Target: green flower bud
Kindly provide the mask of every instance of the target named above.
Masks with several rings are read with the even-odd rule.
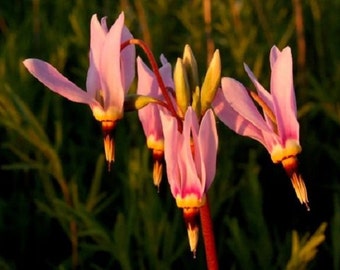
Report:
[[[186,111],[190,103],[190,91],[186,71],[183,64],[182,59],[178,58],[175,66],[174,73],[174,81],[176,92],[176,101],[180,111],[179,113],[180,117],[184,117]]]
[[[216,50],[211,61],[207,71],[206,74],[203,84],[201,88],[201,115],[204,115],[205,111],[210,108],[212,102],[215,96],[216,92],[217,89],[220,83],[221,69],[221,62],[220,57],[219,50]]]
[[[199,81],[197,64],[196,60],[190,46],[189,45],[185,45],[184,51],[183,54],[183,64],[185,68],[187,74],[189,85],[189,87],[192,93],[197,89],[195,88],[199,85]]]

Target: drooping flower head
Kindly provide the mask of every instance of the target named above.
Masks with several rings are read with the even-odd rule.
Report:
[[[102,18],[99,23],[96,15],[92,16],[90,28],[90,42],[89,65],[86,82],[86,92],[70,81],[60,73],[50,64],[38,59],[26,59],[23,63],[30,73],[51,90],[72,101],[87,104],[89,105],[96,120],[100,121],[102,125],[106,158],[109,164],[114,160],[114,142],[112,132],[116,125],[116,122],[123,117],[124,111],[123,106],[125,97],[134,78],[135,72],[135,50],[134,46],[128,46],[121,51],[121,44],[125,41],[132,38],[132,36],[128,29],[124,26],[124,13],[121,13],[110,29],[107,28],[106,18]]]
[[[154,160],[153,177],[154,183],[158,188],[161,181],[163,169],[164,149],[164,140],[161,120],[160,117],[160,105],[153,103],[151,103],[146,106],[138,110],[138,115],[142,125],[147,141],[147,147],[153,151],[153,162]],[[164,99],[154,73],[149,69],[139,56],[137,59],[137,69],[138,77],[137,94],[152,97],[160,100]],[[161,59],[162,65],[159,69],[159,71],[165,86],[170,89],[174,89],[174,85],[172,77],[172,71],[171,66],[163,55],[161,55]]]
[[[195,217],[200,207],[204,205],[206,200],[206,193],[210,186],[214,178],[216,170],[216,159],[218,143],[218,139],[214,115],[211,109],[208,109],[202,118],[200,123],[192,107],[188,107],[184,117],[182,133],[178,128],[178,123],[175,118],[161,111],[161,118],[164,135],[164,147],[168,181],[170,185],[171,192],[175,199],[178,207],[183,208],[185,217],[187,217],[189,239],[191,250],[195,253],[198,237],[198,226],[192,226],[196,223],[191,219]]]
[[[297,196],[300,202],[305,204],[309,210],[307,191],[303,180],[301,176],[298,172],[297,155],[301,152],[301,148],[299,140],[299,124],[297,120],[297,112],[293,81],[293,70],[291,50],[288,46],[281,51],[275,45],[270,52],[271,80],[269,93],[258,81],[247,65],[245,65],[245,69],[256,88],[257,94],[248,90],[239,82],[234,79],[225,77],[221,81],[221,90],[217,92],[213,105],[216,115],[230,128],[240,135],[248,136],[258,141],[266,147],[274,163],[281,163],[291,180]],[[263,108],[263,116],[258,110],[253,101],[254,100]]]

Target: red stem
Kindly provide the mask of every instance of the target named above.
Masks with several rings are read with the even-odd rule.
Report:
[[[200,213],[202,232],[203,237],[204,241],[205,251],[206,256],[207,268],[209,270],[218,270],[219,268],[218,264],[216,248],[212,222],[209,205],[208,198],[207,198],[206,202],[200,209]]]
[[[161,103],[159,104],[164,106],[165,104],[168,106],[165,106],[177,120],[179,125],[179,129],[182,130],[182,120],[178,115],[169,95],[168,91],[159,72],[158,66],[154,57],[152,53],[147,44],[143,41],[139,39],[130,39],[121,44],[121,50],[122,50],[129,45],[133,44],[141,47],[145,53],[148,59],[157,81],[164,97],[166,102],[165,103]]]

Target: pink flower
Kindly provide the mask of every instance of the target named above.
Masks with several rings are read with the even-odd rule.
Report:
[[[287,47],[280,51],[277,47],[273,46],[270,53],[271,76],[270,87],[270,92],[266,91],[264,87],[258,82],[256,78],[247,65],[245,65],[245,70],[255,86],[257,91],[257,95],[253,92],[249,92],[241,83],[231,78],[223,77],[221,83],[222,85],[221,90],[217,92],[213,105],[216,115],[230,128],[240,135],[251,137],[263,144],[270,154],[271,158],[274,163],[282,163],[287,173],[291,179],[298,198],[300,202],[305,204],[309,210],[306,187],[301,176],[297,171],[297,154],[301,152],[301,148],[299,140],[299,124],[297,120],[297,112],[293,81],[293,71],[291,49]],[[263,108],[263,116],[258,110],[251,97]]]
[[[124,26],[124,13],[121,13],[116,21],[109,30],[107,27],[106,18],[102,18],[100,23],[94,14],[91,20],[91,33],[89,59],[89,66],[86,83],[86,91],[83,90],[69,80],[56,70],[53,66],[48,63],[38,59],[27,59],[23,62],[28,71],[52,91],[72,101],[89,105],[96,120],[101,122],[104,135],[104,143],[106,158],[109,164],[114,160],[114,143],[112,133],[117,121],[122,118],[124,112],[123,107],[124,99],[133,80],[135,71],[134,65],[135,57],[135,50],[134,46],[130,46],[121,51],[121,44],[125,41],[132,38],[132,36],[128,29]]]
[[[162,126],[160,115],[160,105],[151,103],[146,106],[138,110],[138,115],[142,125],[147,141],[147,145],[149,149],[152,149],[153,153],[153,159],[154,163],[153,176],[154,183],[158,188],[161,181],[163,168],[163,164],[164,142]],[[149,69],[139,56],[137,59],[137,67],[138,77],[137,94],[149,96],[162,100],[162,94],[154,73]],[[171,66],[162,54],[161,58],[162,66],[159,70],[165,86],[174,89],[174,85],[172,77],[172,71]]]
[[[201,123],[199,123],[197,116],[192,107],[189,107],[185,115],[182,133],[178,129],[178,124],[177,119],[161,111],[161,118],[164,135],[164,147],[168,181],[169,182],[172,194],[176,200],[177,206],[184,209],[184,217],[187,223],[191,250],[195,253],[198,237],[198,227],[193,225],[195,225],[194,218],[198,213],[198,209],[206,203],[206,193],[210,186],[215,176],[216,168],[216,159],[218,143],[218,137],[214,115],[211,109],[207,110],[202,119]]]

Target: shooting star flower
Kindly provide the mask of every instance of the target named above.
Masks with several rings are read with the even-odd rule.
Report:
[[[187,226],[189,241],[191,250],[195,255],[198,239],[198,224],[197,220],[200,207],[206,203],[206,193],[212,183],[215,176],[216,168],[216,159],[218,143],[218,137],[214,115],[212,110],[208,109],[202,118],[200,123],[192,107],[188,107],[183,122],[183,131],[179,132],[177,119],[161,111],[161,118],[164,135],[164,147],[168,181],[170,185],[170,189],[178,207],[183,209],[184,216]]]
[[[162,126],[160,115],[160,105],[153,103],[151,103],[146,106],[138,110],[138,115],[142,125],[147,141],[147,147],[152,150],[153,160],[154,164],[153,171],[153,180],[155,186],[159,187],[162,178],[164,154],[164,142]],[[150,96],[160,100],[162,100],[162,93],[155,76],[142,60],[139,56],[137,59],[137,69],[138,77],[137,94],[141,95]],[[165,86],[170,89],[174,89],[174,84],[172,78],[172,71],[171,66],[163,55],[161,57],[162,66],[158,68]]]
[[[302,151],[299,140],[299,124],[297,120],[297,112],[293,81],[293,71],[291,50],[288,46],[281,51],[274,45],[270,52],[271,77],[269,93],[258,81],[247,65],[245,65],[245,69],[256,88],[257,93],[248,90],[239,82],[231,78],[222,78],[221,83],[221,89],[217,93],[213,104],[214,110],[218,118],[238,134],[250,137],[258,141],[263,144],[270,154],[273,162],[282,164],[286,172],[290,178],[298,198],[301,204],[305,204],[309,211],[307,191],[304,181],[298,171],[298,166],[297,155]],[[262,107],[263,115],[259,112],[253,101],[254,100]]]
[[[132,36],[128,29],[124,26],[124,13],[121,13],[110,29],[107,28],[106,18],[102,18],[99,23],[96,15],[92,16],[90,28],[91,30],[89,60],[89,65],[86,82],[86,92],[65,77],[50,64],[38,59],[26,59],[23,63],[30,73],[51,90],[56,93],[74,102],[88,104],[90,107],[96,120],[100,121],[102,125],[106,158],[109,166],[114,160],[114,144],[113,131],[118,120],[122,119],[124,112],[124,99],[134,78],[135,72],[135,50],[134,46],[129,46],[121,51],[121,44],[125,41],[132,38]]]

